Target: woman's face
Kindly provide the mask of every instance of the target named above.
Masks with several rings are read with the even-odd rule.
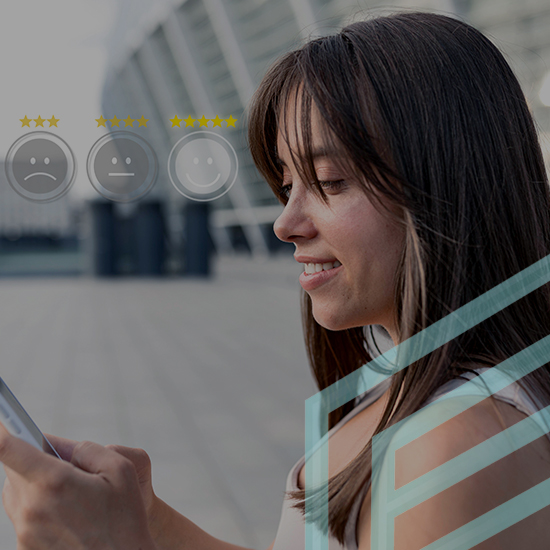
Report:
[[[302,182],[288,150],[298,151],[295,132],[289,131],[288,144],[279,131],[277,147],[284,174],[283,185],[289,198],[284,210],[274,224],[274,232],[280,240],[295,243],[295,260],[305,265],[299,282],[311,298],[314,317],[319,324],[330,330],[338,330],[370,324],[379,324],[385,327],[395,341],[393,289],[398,263],[404,245],[405,229],[387,216],[380,213],[362,190],[358,181],[345,176],[331,157],[331,151],[324,151],[318,112],[312,111],[312,149],[316,153],[314,163],[316,173],[327,195],[328,203],[324,203],[318,192]],[[289,120],[300,120],[294,117],[289,112]]]

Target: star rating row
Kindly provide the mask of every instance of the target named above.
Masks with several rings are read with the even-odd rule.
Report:
[[[147,127],[147,122],[150,120],[145,118],[143,115],[138,119],[133,119],[129,116],[125,119],[120,119],[115,116],[110,119],[105,119],[102,115],[97,119],[95,119],[97,123],[97,127],[107,127],[105,123],[110,122],[112,127],[121,127],[119,123],[124,122],[124,127],[134,127],[134,122],[138,122],[138,127]]]
[[[186,119],[182,119],[177,116],[169,120],[172,124],[172,128],[177,127],[181,127],[181,123],[185,121],[185,127],[194,127],[194,122],[199,122],[199,127],[208,127],[208,122],[213,122],[212,127],[222,127],[222,121],[225,121],[227,127],[234,127],[237,120],[231,116],[227,119],[223,119],[217,116],[212,119],[207,119],[204,115],[198,119],[194,119],[189,115]],[[129,116],[125,119],[120,119],[115,116],[110,119],[106,119],[102,116],[96,119],[97,127],[107,127],[107,122],[111,122],[111,127],[121,127],[119,123],[124,122],[124,127],[134,127],[134,122],[138,122],[138,127],[147,127],[147,123],[150,119],[145,119],[143,115],[138,119],[133,119]],[[35,127],[44,127],[44,122],[48,122],[50,127],[57,127],[59,120],[53,116],[49,119],[43,119],[40,115],[35,119],[28,118],[25,114],[24,118],[20,119],[23,127],[30,127],[31,120],[35,122]]]
[[[199,122],[199,127],[208,127],[208,122],[213,122],[212,128],[217,126],[222,127],[222,121],[225,121],[228,128],[230,126],[235,127],[235,123],[237,120],[230,115],[229,118],[223,119],[216,115],[216,117],[212,119],[207,119],[204,115],[200,118],[196,119],[192,118],[190,115],[185,119],[181,119],[177,115],[169,121],[172,123],[172,128],[177,127],[182,127],[180,123],[185,122],[185,127],[194,127],[194,122]]]
[[[43,119],[40,115],[35,119],[30,119],[25,115],[23,119],[18,119],[22,122],[22,127],[26,126],[30,128],[31,121],[35,121],[35,127],[44,127],[44,122],[49,122],[49,127],[57,127],[57,123],[61,120],[52,115],[51,119]]]

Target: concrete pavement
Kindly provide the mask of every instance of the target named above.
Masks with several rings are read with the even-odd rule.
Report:
[[[144,448],[152,457],[154,487],[158,495],[211,534],[229,542],[260,550],[267,548],[276,534],[288,470],[304,451],[304,400],[316,391],[305,356],[300,317],[298,275],[302,268],[286,255],[255,263],[246,257],[217,259],[213,281],[185,279],[157,280],[124,279],[102,280],[83,278],[34,279],[4,279],[0,281],[0,372],[42,430],[78,440],[89,439],[103,444],[114,443]],[[14,550],[16,546],[12,525],[2,510],[0,514],[0,550]]]

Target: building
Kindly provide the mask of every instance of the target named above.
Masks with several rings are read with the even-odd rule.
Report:
[[[191,0],[183,1],[119,0],[118,19],[113,31],[109,48],[111,60],[103,95],[104,117],[144,116],[152,120],[147,136],[159,156],[160,170],[158,182],[148,198],[162,203],[172,250],[177,251],[185,246],[183,210],[189,202],[170,183],[166,168],[166,160],[172,147],[189,129],[173,127],[171,121],[176,114],[183,119],[189,115],[197,119],[204,114],[207,118],[232,116],[238,120],[236,127],[218,130],[234,145],[239,161],[238,180],[228,193],[211,203],[210,232],[217,251],[225,253],[242,247],[260,256],[276,249],[277,241],[272,232],[272,224],[282,209],[255,170],[246,147],[244,120],[245,107],[267,67],[280,54],[298,45],[310,36],[331,32],[350,19],[361,17],[361,8],[375,12],[399,9],[430,9],[463,18],[491,36],[505,52],[519,76],[541,130],[550,134],[550,108],[543,105],[537,95],[543,78],[550,68],[550,6],[546,0],[527,0],[519,4],[508,0],[431,0],[382,2],[342,0]]]

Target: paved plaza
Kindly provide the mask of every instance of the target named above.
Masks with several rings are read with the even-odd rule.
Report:
[[[247,256],[216,259],[212,280],[174,279],[10,278],[0,279],[0,373],[44,431],[79,440],[88,439],[104,444],[115,443],[144,448],[152,457],[154,488],[158,495],[209,533],[228,542],[259,550],[265,550],[274,538],[278,525],[287,473],[304,451],[304,400],[316,391],[305,354],[299,308],[300,288],[297,278],[302,268],[288,255],[252,262]],[[0,550],[15,550],[14,529],[2,510],[0,514]]]

